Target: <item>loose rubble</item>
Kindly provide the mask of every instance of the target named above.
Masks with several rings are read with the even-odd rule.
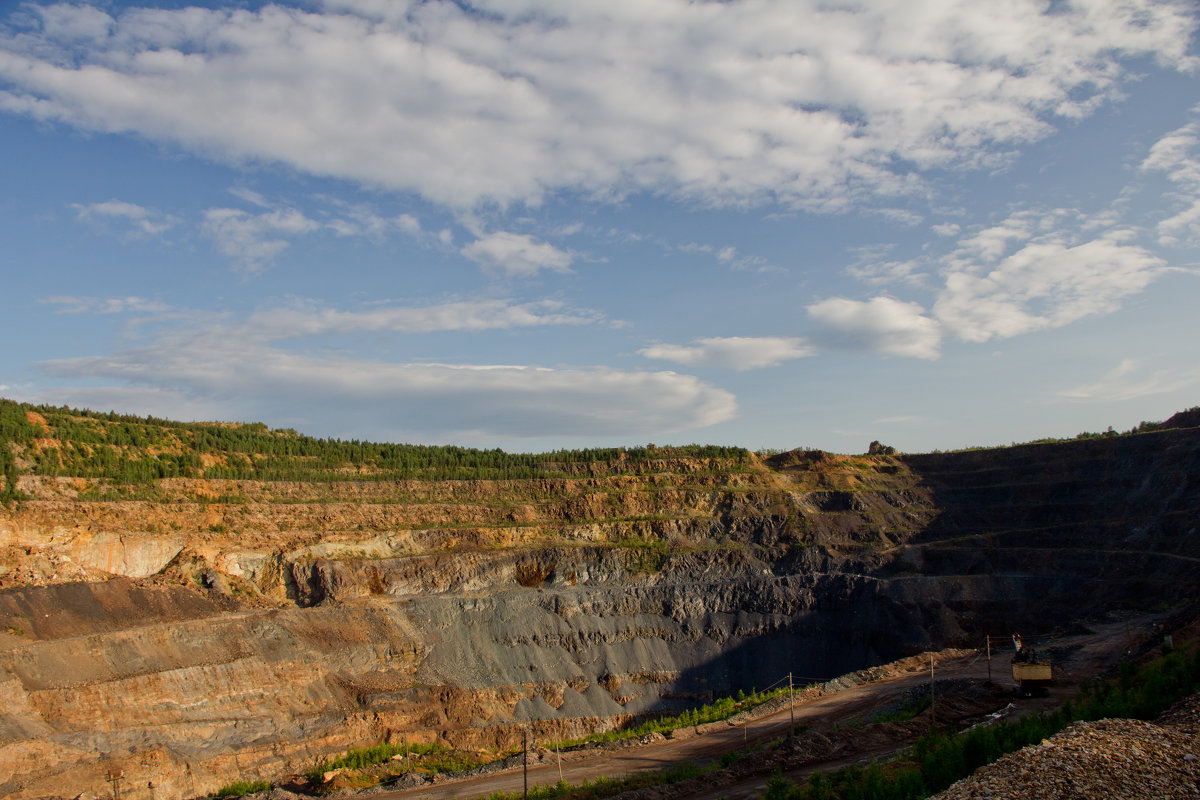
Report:
[[[1166,712],[1157,723],[1114,719],[1075,723],[1057,735],[986,765],[937,796],[935,800],[1034,800],[1072,800],[1112,798],[1127,800],[1180,800],[1200,797],[1200,695],[1194,695]]]

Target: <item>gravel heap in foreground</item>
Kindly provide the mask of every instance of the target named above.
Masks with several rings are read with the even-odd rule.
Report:
[[[937,796],[934,800],[1034,800],[1064,800],[1114,798],[1125,800],[1171,800],[1200,797],[1200,695],[1195,695],[1174,706],[1155,723],[1114,719],[1077,723],[1042,743],[1024,748],[982,768]]]

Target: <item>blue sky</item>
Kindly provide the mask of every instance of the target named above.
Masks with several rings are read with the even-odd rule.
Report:
[[[1192,2],[868,1],[499,0],[478,3],[320,0],[303,3],[0,3],[0,306],[7,346],[0,350],[0,396],[185,419],[254,420],[315,435],[536,450],[590,445],[699,442],[860,452],[875,438],[909,451],[1011,442],[1160,419],[1200,401],[1200,256],[1200,14]]]

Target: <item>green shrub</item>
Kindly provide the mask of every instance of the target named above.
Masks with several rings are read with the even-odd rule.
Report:
[[[219,798],[225,798],[240,797],[244,795],[265,791],[271,788],[270,782],[263,780],[255,781],[236,781],[225,786],[215,792],[213,796]]]

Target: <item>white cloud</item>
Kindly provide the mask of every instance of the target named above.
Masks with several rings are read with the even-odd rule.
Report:
[[[218,251],[227,256],[240,268],[253,272],[265,269],[287,248],[295,237],[326,230],[340,237],[363,237],[379,242],[395,231],[432,241],[436,237],[424,235],[419,221],[412,215],[404,213],[389,217],[379,213],[369,204],[347,202],[334,197],[322,196],[315,198],[317,210],[311,216],[289,205],[273,202],[258,192],[242,187],[233,187],[230,193],[257,209],[253,212],[235,208],[209,208],[204,213],[199,227],[214,243]],[[124,201],[114,200],[88,204],[72,204],[79,220],[100,229],[135,238],[163,233],[181,223],[179,218],[161,211]]]
[[[169,311],[170,307],[164,303],[134,296],[111,298],[60,295],[46,298],[39,302],[59,306],[58,313],[71,314],[116,314],[139,313],[160,314]]]
[[[914,286],[923,286],[928,278],[924,271],[926,265],[920,260],[897,260],[888,258],[894,248],[890,245],[859,245],[848,248],[856,258],[854,262],[846,267],[846,273],[865,284],[877,286],[895,284]]]
[[[257,272],[267,268],[290,243],[290,237],[313,232],[320,228],[320,224],[293,208],[276,209],[257,214],[231,208],[212,208],[205,211],[203,229],[213,239],[218,250],[230,258],[241,268],[250,272]]]
[[[910,227],[915,227],[919,225],[924,221],[924,216],[906,209],[894,208],[880,208],[873,211],[888,221],[901,226]]]
[[[34,12],[40,16],[43,30],[50,39],[66,42],[84,40],[102,41],[109,36],[114,21],[101,10],[89,6],[60,4],[41,7],[33,6]]]
[[[251,421],[249,417],[242,417],[237,414],[229,415],[229,407],[214,399],[196,397],[180,391],[139,386],[56,386],[52,388],[15,387],[9,396],[16,401],[55,406],[67,405],[73,408],[84,408],[96,411],[113,411],[141,416],[149,415],[179,421]]]
[[[547,300],[515,305],[507,300],[474,300],[449,302],[425,306],[382,306],[360,311],[345,311],[306,304],[259,310],[249,315],[238,336],[264,341],[328,334],[343,334],[357,331],[376,332],[385,331],[410,334],[449,331],[480,331],[551,325],[582,325],[602,322],[603,316],[595,311],[567,309],[561,302]]]
[[[911,312],[934,327],[919,326],[929,338],[917,337],[933,347],[916,346],[912,353],[936,354],[935,328],[969,342],[980,342],[1064,326],[1084,318],[1115,312],[1126,297],[1138,293],[1169,269],[1165,261],[1136,243],[1137,230],[1122,226],[1111,210],[1088,215],[1073,209],[1020,209],[998,224],[961,231],[958,225],[946,226],[941,233],[962,235],[948,253],[903,261],[885,261],[886,249],[858,248],[859,261],[848,266],[846,272],[869,285],[902,284],[923,288],[939,273],[942,281],[928,315],[918,306],[910,305]],[[859,328],[852,311],[857,308],[865,320],[867,307],[839,299],[836,306],[815,306],[825,323],[831,321],[851,332]]]
[[[414,335],[442,331],[484,331],[525,327],[592,324],[603,320],[596,312],[569,310],[556,300],[517,304],[502,300],[454,301],[425,307],[387,306],[348,311],[307,304],[259,310],[240,320],[228,315],[190,315],[192,321],[174,330],[160,326],[145,344],[110,355],[56,360],[39,365],[46,375],[79,383],[54,389],[55,401],[101,409],[114,408],[175,418],[307,420],[318,435],[390,437],[429,441],[453,437],[625,436],[668,433],[714,424],[734,417],[737,410],[733,395],[691,376],[669,372],[622,371],[602,367],[550,369],[527,365],[398,363],[279,346],[282,341],[361,331]],[[48,299],[70,312],[123,313],[159,310],[141,298],[92,298],[60,297]]]
[[[1122,227],[1093,232],[1092,220],[1073,211],[1058,209],[1050,211],[1028,211],[1015,214],[1001,224],[975,232],[960,240],[958,249],[941,260],[945,282],[934,304],[932,313],[947,330],[967,341],[979,342],[1064,326],[1086,317],[1113,313],[1125,297],[1141,291],[1164,271],[1166,263],[1132,241],[1135,233]]]
[[[813,355],[814,351],[804,340],[797,338],[771,337],[716,337],[698,339],[690,345],[656,344],[640,349],[639,354],[652,359],[665,360],[690,366],[719,367],[746,370],[775,366],[785,361]]]
[[[1162,172],[1177,188],[1174,197],[1181,211],[1159,222],[1157,228],[1160,243],[1171,246],[1185,242],[1191,244],[1200,242],[1200,122],[1193,122],[1168,134],[1155,143],[1141,165],[1143,171]],[[1199,107],[1194,112],[1200,113]]]
[[[525,277],[534,275],[543,269],[561,272],[568,272],[573,259],[572,254],[559,249],[548,243],[535,241],[530,235],[499,231],[482,237],[461,249],[462,254],[479,264],[488,272],[501,272],[510,277]]]
[[[1177,391],[1200,384],[1200,370],[1160,370],[1147,374],[1136,359],[1126,359],[1095,382],[1066,389],[1058,392],[1058,397],[1067,400],[1087,401],[1091,400],[1117,402]]]
[[[426,320],[372,311],[360,314],[324,313],[302,314],[261,312],[242,325],[217,319],[205,328],[160,332],[151,343],[111,355],[46,361],[40,367],[54,378],[86,380],[98,388],[67,387],[62,394],[85,406],[104,407],[113,397],[125,398],[124,406],[167,415],[179,414],[176,400],[185,399],[184,408],[203,408],[205,415],[229,419],[319,419],[323,435],[371,435],[413,439],[457,435],[509,437],[575,436],[624,436],[668,433],[714,424],[734,417],[737,409],[733,395],[691,376],[668,372],[628,372],[606,368],[554,369],[517,365],[400,363],[308,353],[274,345],[279,338],[356,329],[413,330],[456,329],[449,318]],[[500,316],[491,327],[526,324]]]
[[[120,225],[123,234],[135,237],[158,235],[175,226],[179,222],[175,217],[160,211],[120,200],[113,199],[108,201],[88,204],[71,204],[77,213],[77,219],[93,224],[101,228],[110,229],[115,225]]]
[[[96,131],[136,133],[223,160],[279,162],[308,173],[410,192],[459,209],[485,202],[540,201],[547,193],[569,189],[604,198],[639,191],[666,193],[711,204],[777,201],[796,206],[838,209],[863,197],[912,191],[919,186],[912,169],[989,166],[1019,144],[1047,135],[1060,119],[1082,116],[1119,91],[1123,57],[1145,55],[1177,69],[1195,64],[1187,52],[1196,21],[1189,3],[1111,0],[1066,4],[1021,0],[998,4],[917,0],[895,3],[758,0],[722,3],[496,0],[473,7],[442,0],[418,4],[344,0],[310,11],[267,4],[258,10],[99,8],[64,4],[42,7],[40,26],[0,37],[0,109]]]
[[[691,254],[703,254],[712,256],[720,263],[736,271],[752,271],[762,273],[780,271],[780,268],[773,265],[764,257],[756,255],[741,255],[735,246],[729,245],[719,247],[709,244],[702,244],[694,242],[689,242],[675,247],[680,251]],[[633,240],[640,239],[639,235],[633,234]],[[671,246],[664,242],[662,246],[667,247]]]
[[[816,337],[820,343],[841,348],[874,352],[879,354],[930,359],[938,359],[941,336],[939,324],[926,316],[921,305],[881,296],[864,302],[835,297],[808,306],[807,311],[818,327]]]

